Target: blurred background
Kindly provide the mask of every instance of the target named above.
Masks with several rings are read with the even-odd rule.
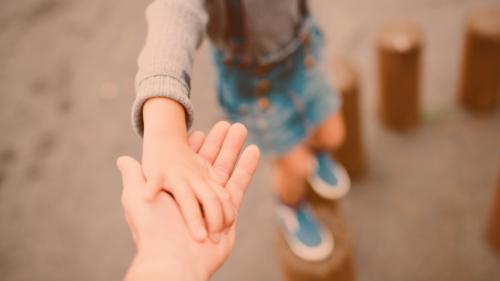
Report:
[[[355,64],[360,74],[362,119],[367,160],[367,172],[354,182],[351,193],[342,202],[354,245],[357,280],[500,280],[500,258],[484,240],[486,224],[494,192],[500,156],[500,112],[478,117],[468,114],[457,105],[456,96],[464,36],[465,16],[472,9],[489,4],[500,4],[499,0],[318,0],[311,1],[312,9],[326,34],[328,54],[347,58]],[[1,0],[0,8],[0,279],[5,281],[30,280],[120,280],[134,254],[134,247],[122,214],[120,202],[121,183],[114,162],[119,155],[128,154],[140,159],[141,140],[132,132],[130,110],[134,96],[133,81],[136,69],[136,58],[145,38],[144,10],[149,1],[90,0],[84,1],[56,0]],[[415,131],[400,135],[385,130],[376,117],[376,69],[375,36],[381,24],[393,18],[409,18],[419,24],[425,32],[422,86],[422,125]],[[269,182],[269,165],[263,161],[242,209],[236,247],[232,257],[213,280],[280,280],[281,276],[275,252],[275,222]],[[215,98],[215,77],[206,41],[197,54],[193,78],[193,102],[197,109],[194,127],[205,130],[223,117]]]

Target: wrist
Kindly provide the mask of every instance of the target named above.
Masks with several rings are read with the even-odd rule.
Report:
[[[170,256],[164,256],[163,254],[151,253],[147,253],[143,251],[139,251],[135,257],[127,275],[142,276],[149,276],[148,280],[165,280],[188,281],[207,281],[209,278],[199,270],[193,262],[186,258],[179,256],[174,257]],[[141,280],[145,280],[142,277]]]
[[[174,133],[166,129],[157,129],[144,130],[143,141],[144,146],[148,143],[156,143],[161,145],[165,145],[179,143],[187,143],[188,141],[187,132],[186,134],[182,133]]]
[[[156,137],[160,137],[163,139],[169,138],[178,139],[187,139],[187,131],[185,111],[183,106],[176,101],[169,98],[161,97],[156,97],[148,100],[144,103],[143,109],[144,131],[144,136]]]

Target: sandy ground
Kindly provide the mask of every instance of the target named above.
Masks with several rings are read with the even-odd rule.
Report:
[[[7,281],[28,280],[120,280],[133,254],[133,245],[121,213],[119,178],[114,166],[115,158],[123,153],[140,157],[140,141],[131,130],[129,115],[132,100],[136,57],[145,37],[144,8],[148,1],[125,1],[5,0],[0,4],[0,241],[0,279]],[[329,53],[347,57],[357,64],[362,76],[363,114],[369,169],[366,176],[355,182],[351,193],[343,202],[355,243],[358,280],[500,280],[500,260],[484,241],[484,231],[500,157],[500,113],[475,118],[456,106],[455,96],[461,47],[464,13],[471,8],[500,1],[476,0],[336,0],[332,1],[313,1],[314,10],[327,35]],[[378,26],[386,19],[409,16],[422,25],[426,32],[425,67],[423,87],[424,122],[417,132],[402,135],[386,132],[377,122],[374,112],[375,83],[373,39]],[[241,212],[237,244],[233,256],[213,280],[281,280],[274,252],[274,221],[269,181],[268,163],[262,163]],[[214,91],[215,79],[206,43],[197,56],[194,74],[193,101],[197,108],[195,128],[207,129],[223,116],[216,106]]]

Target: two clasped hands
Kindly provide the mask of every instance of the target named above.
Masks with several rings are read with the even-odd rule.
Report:
[[[116,161],[122,176],[123,187],[122,200],[125,216],[137,248],[137,253],[125,277],[125,281],[187,280],[191,281],[208,280],[224,262],[228,257],[234,245],[237,216],[243,196],[253,176],[259,161],[260,153],[256,146],[251,145],[243,149],[247,134],[246,128],[240,124],[231,125],[226,122],[218,122],[207,135],[197,131],[187,137],[187,142],[191,151],[189,157],[194,157],[200,166],[205,167],[210,188],[200,183],[205,190],[196,193],[196,181],[192,182],[191,189],[180,190],[172,186],[156,182],[152,183],[148,177],[144,165],[129,157],[123,156]]]

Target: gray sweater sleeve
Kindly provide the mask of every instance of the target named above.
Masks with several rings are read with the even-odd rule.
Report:
[[[201,43],[204,36],[208,17],[204,2],[204,0],[156,0],[147,7],[146,14],[148,31],[145,45],[138,59],[138,72],[136,76],[136,98],[134,102],[132,112],[133,124],[138,134],[142,135],[144,130],[142,109],[144,102],[153,97],[167,97],[177,101],[185,108],[187,124],[190,128],[193,118],[193,109],[190,99],[190,79],[195,51]]]

